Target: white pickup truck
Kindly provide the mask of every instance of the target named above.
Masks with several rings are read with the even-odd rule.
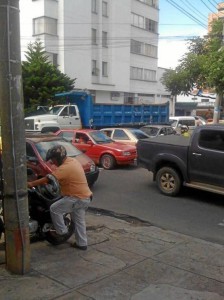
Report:
[[[43,133],[50,132],[55,132],[60,129],[72,129],[76,128],[78,129],[82,127],[81,124],[80,114],[77,105],[56,105],[49,110],[49,113],[35,116],[26,117],[25,120],[25,128],[26,132],[39,132]]]

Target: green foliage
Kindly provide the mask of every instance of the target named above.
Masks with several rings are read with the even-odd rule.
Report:
[[[188,94],[193,88],[210,88],[214,90],[218,93],[223,93],[224,89],[224,51],[222,31],[223,31],[223,21],[219,19],[212,23],[212,29],[210,33],[203,38],[197,38],[189,40],[188,51],[181,60],[176,70],[168,70],[164,75],[161,81],[171,93],[173,95],[178,95],[182,93]]]
[[[190,86],[189,83],[188,77],[188,73],[184,70],[179,70],[177,69],[175,70],[170,69],[165,71],[161,79],[161,81],[166,87],[167,91],[169,91],[173,97],[174,96],[181,94],[188,94]]]
[[[27,60],[22,63],[23,90],[24,92],[24,102],[25,114],[36,110],[37,106],[46,106],[54,104],[57,104],[57,100],[53,99],[55,94],[58,93],[74,89],[75,79],[71,79],[65,74],[59,71],[56,66],[52,65],[49,61],[41,42],[37,41],[28,45],[28,49],[25,56]]]

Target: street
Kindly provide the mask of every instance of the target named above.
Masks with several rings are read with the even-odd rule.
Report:
[[[107,171],[101,170],[99,178],[92,189],[94,194],[94,199],[91,206],[95,208],[99,208],[112,211],[116,213],[124,214],[136,217],[142,220],[147,221],[153,225],[160,227],[164,229],[171,230],[220,244],[224,244],[224,205],[223,196],[188,188],[183,188],[181,194],[176,197],[168,197],[161,194],[152,180],[152,175],[147,170],[133,166],[128,167],[120,167],[116,169]]]

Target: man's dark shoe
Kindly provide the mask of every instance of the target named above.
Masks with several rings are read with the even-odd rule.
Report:
[[[71,245],[71,246],[77,249],[82,250],[87,250],[87,246],[79,246],[78,244],[74,243],[72,244]]]

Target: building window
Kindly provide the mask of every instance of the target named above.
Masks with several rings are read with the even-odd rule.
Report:
[[[102,76],[108,76],[108,63],[106,62],[102,62]]]
[[[92,0],[91,9],[92,9],[92,13],[97,13],[97,0]]]
[[[97,61],[96,60],[92,60],[92,75],[96,76],[99,75],[99,69],[97,67]]]
[[[107,47],[108,46],[107,41],[107,32],[103,31],[102,34],[102,45],[103,47]]]
[[[134,14],[132,14],[132,24],[137,27],[145,29],[144,28],[144,17]]]
[[[145,28],[148,32],[149,31],[156,33],[158,32],[157,25],[158,27],[158,23],[150,19],[146,18],[145,19]]]
[[[102,3],[102,15],[106,17],[108,16],[108,3],[104,1]]]
[[[97,44],[97,30],[93,28],[92,29],[92,44],[95,45]]]
[[[142,80],[143,80],[143,68],[131,67],[131,79]]]
[[[132,13],[132,25],[136,26],[137,27],[141,28],[154,33],[158,33],[158,22],[152,20],[136,14]]]
[[[58,55],[55,53],[46,52],[46,53],[48,56],[49,63],[50,61],[54,66],[58,66]]]
[[[47,17],[39,17],[41,18],[37,18],[33,19],[33,34],[36,35],[44,34],[57,35],[57,19],[55,19]]]
[[[131,40],[131,53],[137,54],[144,55],[157,58],[157,47],[152,45],[141,42],[135,40]]]
[[[148,44],[145,44],[145,48],[144,51],[145,49],[144,53],[146,56],[157,57],[158,48],[156,46]]]
[[[158,8],[158,0],[137,0],[144,3],[148,5],[153,7]]]
[[[156,81],[156,71],[152,70],[144,69],[144,80],[147,81]]]
[[[135,95],[132,93],[124,93],[124,104],[134,104],[135,100]]]
[[[131,67],[131,69],[130,78],[136,80],[152,81],[156,81],[156,71],[154,70],[145,69],[136,67]]]
[[[140,42],[135,40],[131,40],[131,53],[142,54],[143,54],[142,46],[144,44]]]

